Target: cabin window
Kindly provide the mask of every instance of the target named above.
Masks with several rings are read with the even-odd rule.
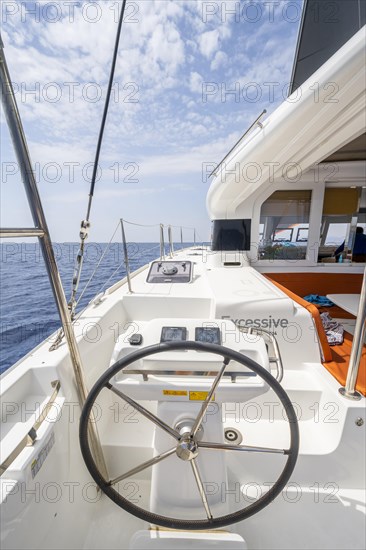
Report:
[[[251,219],[226,219],[224,220],[213,220],[212,239],[212,251],[219,251],[250,250]]]
[[[320,243],[318,254],[318,261],[323,262],[341,262],[345,261],[366,262],[366,246],[364,243],[366,239],[366,187],[352,187],[345,188],[326,188],[324,198]],[[360,238],[360,234],[364,234],[365,236]]]
[[[350,223],[343,223],[340,221],[336,222],[330,222],[325,233],[324,245],[327,247],[338,247],[346,239],[349,232],[350,227]]]
[[[259,259],[284,260],[301,260],[306,258],[308,239],[311,198],[312,194],[311,190],[286,190],[274,192],[262,205],[260,217],[259,238],[259,250],[258,255]]]
[[[309,229],[308,227],[304,228],[298,228],[297,231],[296,242],[298,242],[307,243],[308,239]]]

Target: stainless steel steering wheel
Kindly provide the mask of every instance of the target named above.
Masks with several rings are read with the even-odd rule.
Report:
[[[100,377],[91,390],[85,403],[81,414],[79,435],[82,454],[89,472],[102,491],[121,508],[147,522],[173,529],[190,530],[213,529],[223,527],[243,520],[258,512],[273,501],[284,488],[294,469],[298,455],[299,445],[299,432],[297,418],[290,399],[282,387],[270,373],[256,362],[240,353],[219,345],[189,341],[162,343],[140,349],[119,360]],[[223,363],[193,424],[191,430],[180,433],[114,386],[110,381],[118,373],[132,363],[150,355],[173,350],[192,350],[217,354],[223,357]],[[200,441],[197,435],[209,404],[221,380],[227,366],[231,360],[247,367],[260,377],[270,386],[282,403],[289,422],[290,438],[290,447],[286,449],[237,445]],[[139,465],[114,479],[105,479],[98,469],[91,452],[88,436],[88,426],[93,405],[103,388],[107,388],[133,407],[158,427],[168,433],[174,441],[173,446],[166,451]],[[241,510],[216,518],[212,515],[202,479],[195,460],[203,448],[226,452],[257,452],[282,454],[288,456],[285,465],[279,477],[269,491],[253,503]],[[159,515],[139,507],[125,498],[114,488],[115,484],[136,474],[162,461],[175,453],[183,460],[189,460],[207,518],[203,520],[187,520]]]

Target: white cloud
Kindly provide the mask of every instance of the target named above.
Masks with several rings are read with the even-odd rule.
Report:
[[[191,92],[196,93],[202,93],[202,85],[203,79],[201,75],[199,73],[195,72],[191,72],[189,81],[189,85]]]
[[[97,189],[96,194],[97,199],[101,200],[113,198],[124,198],[134,196],[145,196],[163,192],[165,188],[139,188],[137,187],[133,189]],[[86,203],[86,198],[85,193],[80,192],[58,195],[53,195],[44,199],[48,203],[74,204],[75,202]]]
[[[163,176],[168,174],[170,175],[196,174],[201,175],[206,163],[218,163],[232,144],[236,142],[241,134],[237,132],[233,132],[221,139],[208,140],[207,142],[199,146],[190,148],[190,149],[179,154],[165,155],[156,155],[144,159],[143,172],[145,176]]]
[[[198,40],[201,54],[207,58],[211,58],[214,52],[218,49],[219,45],[219,41],[220,33],[216,28],[215,30],[205,32],[200,36]]]
[[[215,56],[211,63],[210,67],[212,70],[216,70],[227,65],[228,61],[228,57],[226,53],[222,51],[217,51],[219,52],[216,52]]]
[[[184,55],[185,51],[183,42],[181,39],[180,34],[173,24],[162,25],[162,24],[155,28],[149,41],[146,48],[148,55],[153,63],[160,62],[170,75],[175,74],[178,68],[184,61]]]

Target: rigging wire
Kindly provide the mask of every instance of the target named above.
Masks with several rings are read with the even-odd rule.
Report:
[[[118,53],[121,33],[127,0],[123,0],[122,3],[115,42],[111,67],[105,104],[99,133],[93,168],[86,217],[81,223],[80,236],[80,247],[76,258],[74,272],[72,282],[72,286],[71,297],[68,304],[71,320],[75,317],[76,295],[79,285],[84,256],[85,246],[85,242],[88,236],[90,225],[89,221],[96,180],[101,149],[108,112]]]
[[[111,238],[99,260],[90,277],[86,283],[75,305],[75,309],[76,308],[83,296],[89,286],[101,264],[104,258],[108,252],[110,248],[112,242],[120,226],[120,221],[119,221],[115,230],[113,233]]]
[[[127,221],[129,220],[123,219],[122,220],[123,222],[130,225],[141,227],[165,227],[163,228],[169,227],[173,229],[178,229],[182,230],[183,229],[190,230],[194,231],[194,234],[200,238],[198,239],[203,241],[200,236],[196,231],[196,228],[192,226],[186,226],[167,224],[143,224]]]
[[[130,225],[141,227],[159,227],[162,225],[160,224],[143,224],[132,222],[129,221],[123,218],[122,221]]]
[[[101,149],[108,112],[113,84],[115,70],[118,54],[121,33],[126,4],[127,0],[123,0],[121,10],[118,26],[114,49],[109,81],[103,115],[100,128],[94,163],[90,189],[86,220],[89,220],[91,210],[92,200],[93,199],[95,186]]]

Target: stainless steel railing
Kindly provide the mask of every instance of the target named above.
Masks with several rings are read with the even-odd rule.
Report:
[[[362,396],[355,388],[362,357],[362,353],[366,331],[366,267],[364,273],[356,322],[352,345],[351,353],[345,386],[340,388],[339,391],[344,397],[355,400],[360,400]]]
[[[168,234],[169,248],[169,252],[170,258],[173,258],[174,254],[174,247],[172,235],[172,227],[170,224],[168,227]]]
[[[268,346],[268,358],[270,366],[275,364],[276,371],[276,375],[275,377],[278,382],[282,382],[284,371],[282,359],[278,343],[275,335],[268,330],[261,328],[248,327],[244,327],[237,323],[236,326],[240,332],[247,334],[252,334],[260,336],[264,339]]]
[[[47,272],[68,345],[79,398],[81,406],[85,401],[88,394],[81,358],[73,329],[69,310],[53,250],[52,243],[35,178],[25,135],[7,65],[2,42],[0,37],[0,75],[2,103],[13,145],[20,169],[22,178],[35,227],[31,229],[6,229],[1,231],[1,237],[38,237]],[[92,449],[96,460],[104,476],[107,471],[95,423],[90,423],[89,434]]]
[[[164,225],[162,224],[160,224],[160,259],[163,260],[165,259],[165,250],[164,233]]]
[[[129,262],[128,249],[124,224],[128,224],[141,227],[159,227],[159,238],[160,260],[165,260],[166,256],[166,248],[164,231],[165,227],[163,223],[151,225],[139,224],[122,219],[120,220],[122,232],[122,242],[124,258],[124,262],[126,270],[126,275],[129,292],[133,293],[132,287],[130,266]],[[180,229],[180,239],[182,245],[183,243],[183,229],[188,229],[193,230],[193,236],[194,246],[196,243],[196,228],[189,228],[182,226],[167,225],[168,236],[169,258],[173,259],[175,254],[172,229],[175,228]]]
[[[249,127],[225,156],[215,167],[209,175],[209,178],[217,173],[218,170],[234,150],[242,141],[252,130],[254,127],[258,126],[263,129],[263,124],[261,123],[261,119],[267,112],[265,108],[257,118]]]

